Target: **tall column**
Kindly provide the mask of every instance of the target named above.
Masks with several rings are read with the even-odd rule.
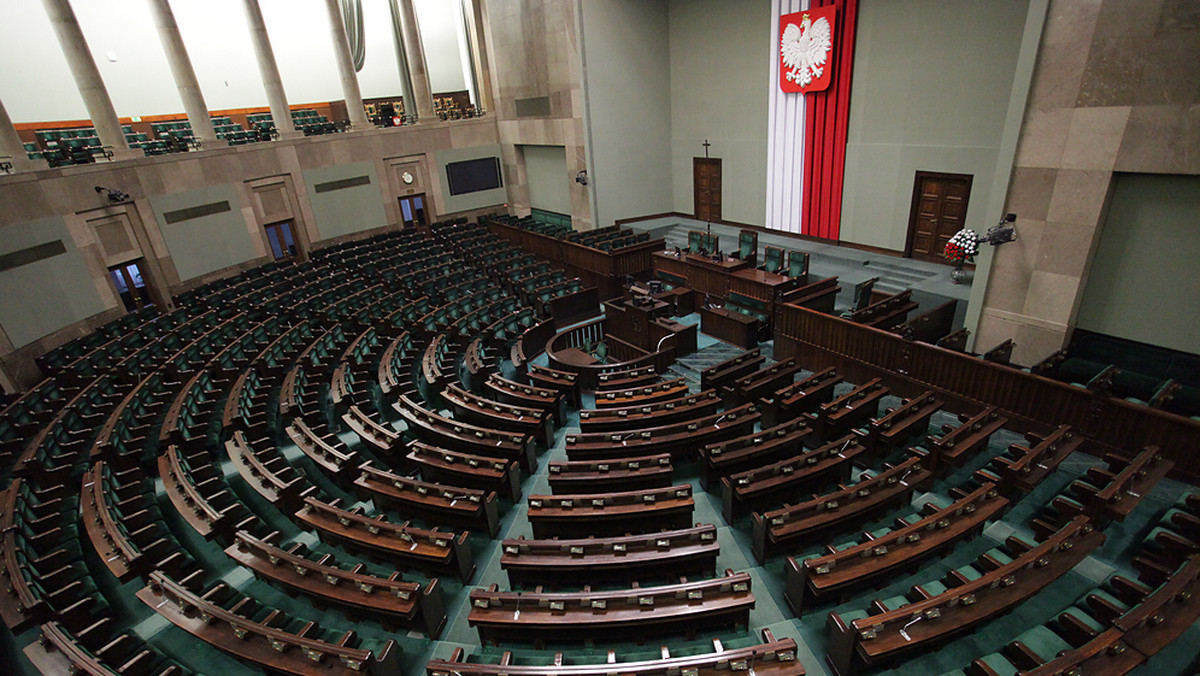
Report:
[[[142,156],[142,152],[130,150],[113,105],[74,13],[68,0],[43,0],[44,6],[62,50],[101,144],[113,148],[114,160]]]
[[[433,99],[428,77],[428,73],[413,0],[400,0],[401,10],[401,22],[404,35],[404,48],[415,100],[415,110],[421,120],[428,121],[433,120]]]
[[[399,6],[400,0],[389,0],[389,8],[392,21],[392,30],[396,48],[397,63],[405,114],[412,114],[416,109],[410,70],[408,68],[401,16],[402,12]]]
[[[295,128],[261,11],[257,0],[243,0],[252,42],[273,120],[281,138],[295,138],[301,135]]]
[[[325,0],[330,20],[334,50],[351,128],[355,130],[369,129],[374,126],[367,120],[358,81],[351,57],[348,39],[341,12],[339,0]]]
[[[0,156],[10,156],[13,172],[31,171],[41,168],[46,168],[45,164],[39,167],[37,161],[29,159],[17,131],[1,100],[0,103]]]
[[[471,47],[471,58],[476,81],[477,107],[485,111],[492,112],[492,89],[490,66],[487,51],[487,44],[484,31],[486,20],[484,16],[481,0],[462,0],[464,4],[463,8],[466,24],[468,41]]]
[[[216,137],[210,117],[192,65],[168,0],[148,0],[160,40],[175,81],[194,136],[204,144],[216,143]]]

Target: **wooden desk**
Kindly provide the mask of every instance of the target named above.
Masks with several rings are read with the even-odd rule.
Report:
[[[554,425],[550,414],[543,409],[526,407],[498,402],[475,394],[452,384],[443,391],[442,396],[450,406],[455,418],[485,427],[530,435],[545,447],[553,446],[554,436]]]
[[[722,402],[715,390],[708,390],[687,397],[623,408],[587,409],[580,411],[580,432],[606,432],[654,427],[688,420],[716,413]]]
[[[511,584],[515,586],[534,585],[592,584],[612,581],[630,582],[648,579],[677,579],[682,575],[711,575],[715,570],[716,558],[720,549],[716,535],[716,526],[709,524],[682,529],[644,534],[601,538],[530,540],[522,538],[504,540],[502,544],[501,568],[507,572]]]
[[[532,593],[502,592],[495,589],[471,591],[468,624],[477,628],[483,643],[494,643],[504,640],[533,641],[539,644],[548,640],[588,640],[601,636],[607,639],[643,637],[654,634],[670,633],[694,636],[697,628],[747,624],[749,611],[754,605],[750,574],[728,571],[727,576],[662,586],[600,591],[557,593]]]
[[[306,557],[307,548],[300,544],[292,544],[286,550],[267,540],[257,538],[245,531],[237,531],[234,543],[224,550],[227,556],[254,572],[256,577],[269,580],[323,602],[341,606],[352,614],[364,613],[406,626],[423,629],[430,638],[437,639],[446,622],[437,577],[424,584],[402,581],[397,571],[386,578],[363,572],[361,564],[349,570],[342,568],[335,559],[325,556],[318,561]]]
[[[888,389],[882,385],[881,379],[876,378],[841,396],[828,403],[820,405],[817,413],[809,416],[817,437],[825,441],[841,435],[851,428],[862,426],[869,419],[877,416],[880,402],[888,393]]]
[[[727,676],[740,675],[752,668],[758,676],[804,676],[804,668],[796,658],[796,642],[789,638],[777,641],[768,629],[761,632],[764,644],[726,650],[718,639],[713,639],[714,653],[672,657],[667,646],[661,646],[661,659],[627,662],[615,662],[615,654],[610,650],[607,663],[581,664],[553,664],[548,666],[512,664],[510,652],[497,665],[465,660],[462,648],[456,648],[449,660],[431,660],[426,667],[426,676],[610,676],[615,673],[631,676]]]
[[[731,344],[746,349],[751,349],[758,345],[758,338],[762,329],[762,324],[758,319],[721,307],[715,308],[701,307],[699,311],[701,318],[701,328],[702,332]]]
[[[868,444],[876,457],[885,456],[893,449],[914,437],[919,437],[923,440],[928,430],[929,422],[933,414],[942,408],[942,402],[936,398],[932,392],[926,392],[920,396],[904,401],[902,405],[878,418],[872,419],[868,425]]]
[[[295,418],[286,429],[288,436],[306,456],[325,472],[333,477],[349,478],[349,474],[363,461],[358,454],[348,448],[335,434],[319,434],[314,430],[301,418]]]
[[[941,436],[930,436],[926,442],[931,451],[931,459],[934,468],[940,468],[944,465],[959,467],[981,450],[985,449],[991,436],[1008,422],[1008,418],[999,414],[995,406],[990,406],[973,416],[959,415],[960,424],[957,428],[945,424],[941,431]]]
[[[914,651],[927,651],[934,644],[973,628],[1023,602],[1069,571],[1104,541],[1104,534],[1094,529],[1085,517],[1078,517],[1065,525],[1051,537],[981,577],[943,592],[889,611],[846,622],[838,613],[830,613],[827,625],[829,633],[827,660],[837,675],[846,676],[861,668],[877,668]]]
[[[566,396],[557,390],[542,388],[512,381],[494,373],[490,375],[483,387],[484,396],[495,399],[501,402],[529,408],[541,409],[548,412],[553,416],[555,424],[561,426],[566,424]]]
[[[306,637],[309,628],[293,634],[227,610],[159,572],[151,573],[149,584],[137,593],[138,598],[172,623],[204,642],[240,658],[273,670],[296,674],[308,674],[316,667],[329,674],[373,674],[377,676],[399,673],[398,649],[393,641],[388,641],[378,654],[348,645],[356,642],[352,631],[340,645]]]
[[[707,368],[701,372],[701,388],[705,390],[718,387],[757,370],[765,363],[765,356],[761,355],[760,349],[756,347],[751,350]]]
[[[580,494],[665,487],[671,485],[673,469],[669,453],[648,456],[617,458],[611,460],[550,462],[549,467],[549,483],[554,494]]]
[[[763,413],[764,425],[774,425],[781,421],[789,420],[801,415],[817,411],[821,405],[830,402],[833,397],[835,387],[843,381],[832,366],[772,393],[759,400]]]
[[[418,441],[411,441],[408,446],[409,452],[404,458],[421,472],[422,479],[489,491],[496,491],[515,501],[521,494],[519,467],[517,461],[508,461],[491,457],[464,453],[428,445]]]
[[[634,388],[622,392],[608,391],[595,398],[596,409],[629,408],[686,397],[691,392],[685,378],[680,377],[669,380],[661,381],[650,386]]]
[[[723,515],[728,523],[732,524],[735,518],[749,509],[759,509],[774,505],[793,496],[808,495],[811,490],[824,487],[836,480],[844,481],[849,478],[852,466],[867,450],[858,433],[852,432],[844,438],[836,440],[813,450],[798,454],[773,463],[720,477]]]
[[[638,455],[669,453],[674,457],[693,457],[702,446],[745,434],[753,429],[761,417],[753,405],[747,404],[737,408],[695,419],[691,421],[617,433],[584,433],[569,435],[566,440],[567,457],[573,460],[599,460]]]
[[[685,254],[681,259],[672,252],[659,251],[652,254],[652,264],[655,272],[661,271],[685,280],[688,287],[700,294],[705,294],[723,300],[728,299],[731,292],[764,301],[768,316],[773,316],[777,305],[781,304],[783,294],[795,286],[796,282],[788,277],[755,269],[746,261],[726,257],[722,262],[715,262],[706,257],[693,254]],[[697,305],[702,305],[703,299],[697,299]]]
[[[562,495],[533,495],[528,498],[528,517],[535,537],[541,539],[552,537],[620,536],[629,533],[644,533],[664,529],[684,528],[691,524],[694,503],[690,485],[682,484],[676,486],[610,493]]]
[[[369,517],[359,509],[349,510],[340,507],[335,503],[325,503],[311,497],[306,497],[302,508],[294,514],[297,522],[316,531],[323,538],[329,537],[357,548],[384,555],[394,564],[411,566],[423,570],[447,571],[456,574],[465,582],[469,582],[476,570],[466,532],[458,533],[410,527],[407,523],[389,523],[385,517]]]
[[[718,443],[708,444],[699,450],[701,465],[700,482],[705,489],[717,483],[720,478],[747,469],[753,468],[797,453],[806,438],[812,431],[802,419],[793,419],[781,424],[753,433]]]
[[[722,387],[723,392],[727,405],[736,405],[747,402],[754,402],[792,384],[796,376],[803,370],[794,358],[789,358],[745,375]]]
[[[432,445],[458,449],[467,452],[519,462],[526,472],[532,473],[536,467],[533,438],[529,435],[486,428],[444,417],[429,410],[406,395],[402,395],[392,406],[406,422],[409,433]]]
[[[493,538],[497,533],[500,526],[496,493],[482,490],[415,480],[365,464],[359,468],[360,475],[354,482],[355,490],[379,506],[390,506],[402,515],[420,518],[437,525],[481,527]]]
[[[574,365],[585,366],[591,366],[600,362],[597,358],[577,348],[572,347],[556,351],[556,353],[563,362]]]
[[[899,502],[908,500],[916,489],[932,480],[932,472],[924,466],[922,457],[912,457],[874,476],[800,503],[753,515],[752,534],[752,548],[758,561],[764,562],[767,556],[782,547],[845,528],[850,524],[866,520],[881,510]]]
[[[837,552],[801,561],[789,556],[785,565],[786,583],[785,597],[790,608],[798,616],[812,603],[844,596],[849,590],[868,585],[874,580],[900,571],[981,531],[987,521],[997,518],[1009,502],[999,494],[995,485],[989,482],[945,508],[929,512],[919,521],[896,528],[890,532]]]

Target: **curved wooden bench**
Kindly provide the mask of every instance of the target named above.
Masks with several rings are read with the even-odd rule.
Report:
[[[671,484],[673,471],[670,454],[659,455],[618,458],[608,460],[552,462],[548,465],[550,487],[555,494],[575,494],[664,487]]]
[[[831,492],[800,503],[752,515],[752,549],[761,564],[767,556],[783,547],[801,540],[814,537],[862,520],[897,502],[909,499],[916,488],[932,480],[932,474],[921,457],[914,456],[873,476]]]
[[[697,453],[700,447],[750,432],[761,416],[753,404],[745,404],[736,408],[684,422],[623,432],[568,435],[566,441],[566,453],[571,460],[595,460],[642,455],[669,453],[674,457],[690,457]]]
[[[562,495],[531,495],[528,499],[528,518],[536,538],[554,537],[613,536],[633,532],[643,533],[663,529],[675,529],[687,527],[691,523],[694,506],[690,484],[669,487],[609,493]]]
[[[437,578],[432,579],[425,585],[401,580],[399,572],[393,572],[387,579],[366,573],[361,563],[346,571],[330,554],[315,560],[307,557],[307,548],[298,543],[283,549],[272,542],[280,536],[276,531],[260,539],[245,531],[237,531],[233,544],[225,549],[226,555],[258,576],[321,601],[343,607],[355,613],[365,613],[407,626],[423,629],[430,638],[437,639],[446,621]]]
[[[659,426],[688,420],[715,413],[723,404],[716,390],[708,390],[696,394],[674,399],[624,408],[585,409],[580,411],[580,428],[583,433],[627,430]]]
[[[422,477],[428,481],[443,482],[453,485],[498,492],[515,501],[521,495],[520,472],[517,461],[506,461],[487,456],[468,454],[433,446],[414,440],[408,444],[409,453],[404,458],[420,471]]]
[[[692,574],[712,575],[719,549],[715,526],[710,524],[675,530],[600,538],[592,537],[577,539],[507,539],[502,542],[501,568],[505,570],[512,585],[541,584],[590,584],[602,581],[618,580],[628,582],[649,578],[660,579]]]
[[[474,576],[475,564],[467,540],[468,532],[457,533],[411,527],[406,523],[391,523],[384,516],[369,517],[360,510],[346,510],[333,503],[326,503],[311,497],[306,497],[302,508],[293,515],[300,524],[316,531],[323,539],[327,537],[385,557],[394,564],[404,564],[422,570],[448,571],[457,575],[466,583]]]
[[[319,666],[323,673],[349,675],[362,673],[383,676],[399,673],[395,642],[390,640],[377,652],[350,646],[358,642],[353,631],[347,632],[336,642],[310,638],[306,634],[318,632],[315,623],[310,622],[297,634],[272,627],[268,622],[259,622],[237,612],[251,610],[256,605],[247,598],[227,609],[208,600],[212,590],[202,596],[159,572],[151,573],[149,584],[136,594],[139,598],[167,620],[201,640],[223,651],[267,668],[292,673],[310,673],[313,668]]]
[[[587,592],[541,593],[497,591],[495,584],[489,590],[471,590],[468,623],[479,631],[481,640],[486,644],[508,639],[524,641],[614,639],[669,633],[694,636],[698,628],[732,625],[746,625],[754,601],[749,574],[726,571],[726,576],[662,586]]]

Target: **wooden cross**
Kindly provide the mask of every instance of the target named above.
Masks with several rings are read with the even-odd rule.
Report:
[[[709,139],[705,139],[704,143],[702,144],[705,149],[705,158],[708,159],[709,155],[709,148],[712,144],[707,140]]]

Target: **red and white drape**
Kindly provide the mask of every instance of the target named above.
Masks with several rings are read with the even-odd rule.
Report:
[[[858,0],[773,0],[773,23],[771,33],[771,69],[769,107],[766,227],[833,240],[838,240],[842,201],[842,193]],[[827,67],[832,69],[832,81],[826,91],[803,94],[787,93],[780,90],[780,16],[828,5],[836,5],[833,48]]]

